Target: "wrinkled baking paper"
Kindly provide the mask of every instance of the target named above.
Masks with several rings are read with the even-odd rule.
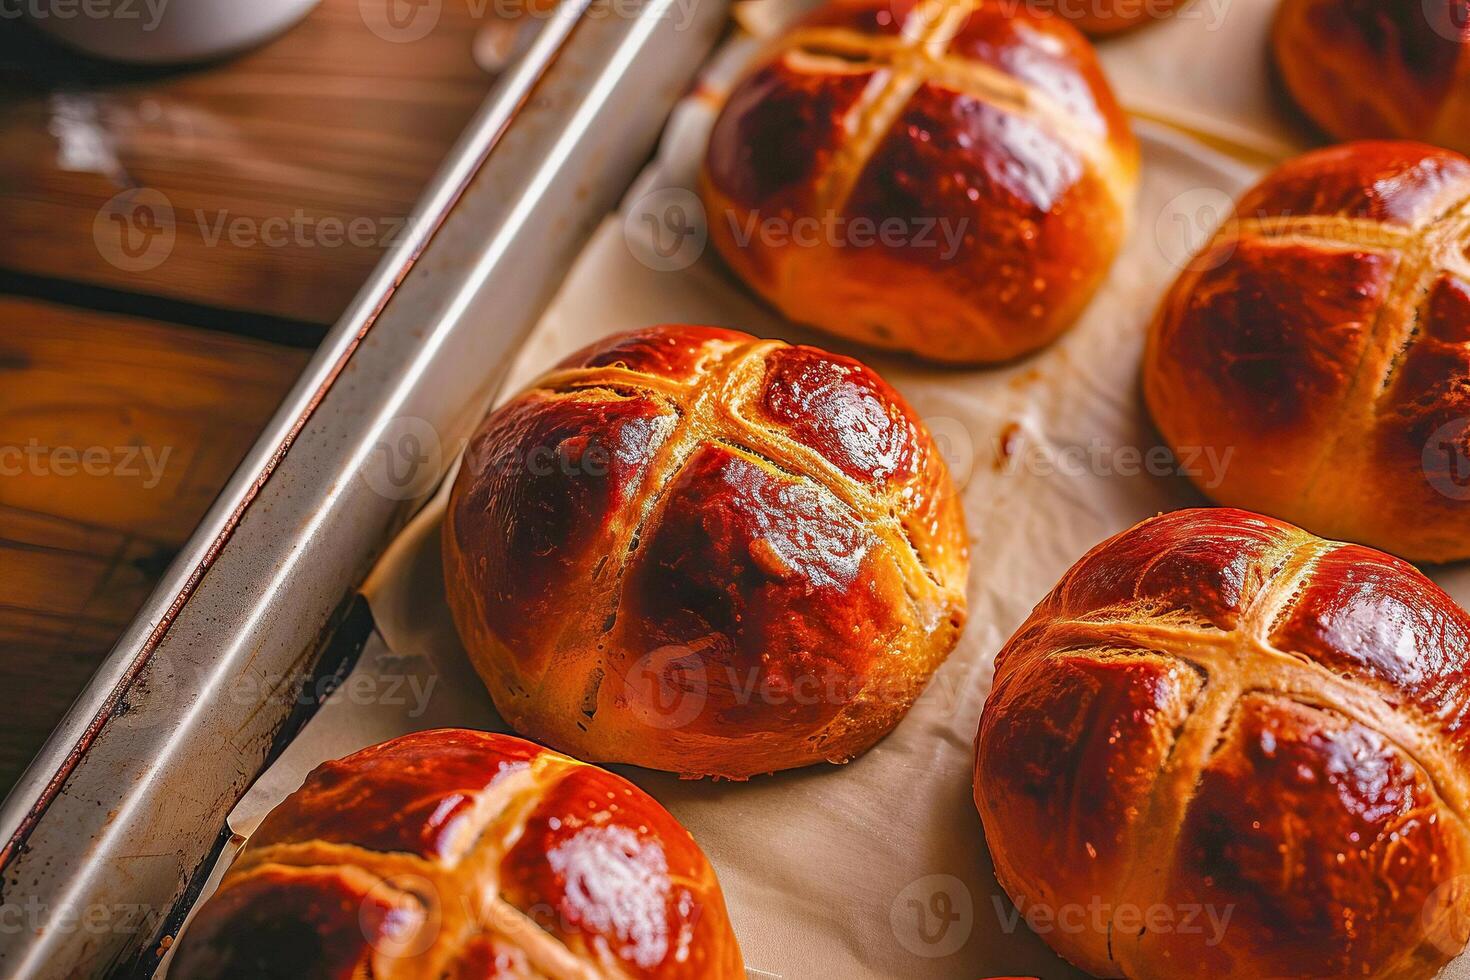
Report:
[[[1097,541],[1159,511],[1204,502],[1178,472],[1158,472],[1158,442],[1140,402],[1139,367],[1145,329],[1164,288],[1226,213],[1231,199],[1271,163],[1308,145],[1270,87],[1265,47],[1272,0],[1197,0],[1170,20],[1100,44],[1109,76],[1134,117],[1143,148],[1143,177],[1131,236],[1109,279],[1075,329],[1046,351],[1005,367],[955,371],[879,354],[793,328],[751,297],[708,252],[686,269],[661,272],[647,217],[667,224],[669,204],[685,203],[720,94],[759,44],[739,35],[713,57],[702,86],[675,111],[659,154],[582,255],[515,367],[506,393],[512,393],[563,355],[607,333],[659,322],[716,323],[862,356],[905,395],[941,443],[963,497],[973,546],[969,623],[961,642],[904,722],[868,753],[845,767],[822,766],[735,783],[688,780],[623,766],[617,769],[653,794],[687,826],[717,867],[751,978],[936,978],[958,980],[1003,976],[1080,977],[1019,919],[995,882],[971,795],[971,747],[997,650],[1066,568]],[[379,629],[353,675],[234,810],[230,826],[243,836],[318,763],[403,733],[441,726],[503,727],[463,654],[443,599],[438,540],[443,491],[398,539],[366,587]],[[737,8],[738,24],[761,35],[779,28],[797,5],[785,0],[754,0]],[[1466,570],[1454,567],[1435,574],[1463,603],[1470,595]],[[1229,460],[1201,456],[1186,461],[1208,482]],[[1463,959],[1444,975],[1470,978]],[[1197,924],[1208,941],[1214,925],[1202,914]]]

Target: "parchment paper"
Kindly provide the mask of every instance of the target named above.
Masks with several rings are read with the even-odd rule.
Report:
[[[515,366],[509,395],[559,357],[606,333],[666,321],[722,324],[857,354],[904,393],[942,444],[963,497],[973,546],[969,625],[960,644],[897,731],[847,767],[822,766],[734,784],[687,780],[620,766],[688,826],[717,868],[751,976],[789,978],[1079,976],[1018,920],[995,881],[971,797],[971,748],[997,649],[1066,568],[1097,541],[1159,511],[1204,501],[1178,472],[1179,465],[1196,466],[1206,479],[1229,459],[1166,460],[1142,408],[1137,378],[1145,328],[1164,288],[1228,210],[1230,200],[1271,162],[1307,145],[1271,94],[1264,51],[1271,0],[1199,0],[1175,18],[1100,45],[1114,86],[1135,117],[1144,152],[1143,178],[1131,237],[1110,278],[1077,327],[1055,345],[1014,365],[980,370],[942,369],[858,349],[790,326],[755,300],[697,242],[672,258],[657,252],[651,235],[667,232],[675,204],[698,221],[688,190],[721,93],[756,45],[737,36],[713,60],[703,84],[674,114],[659,155],[586,250]],[[320,761],[406,732],[447,725],[504,728],[464,656],[445,607],[438,554],[442,491],[394,545],[366,587],[379,629],[356,671],[232,813],[231,826],[243,836]],[[759,32],[774,30],[800,0],[756,0],[737,9],[738,23]],[[1470,594],[1462,568],[1435,574],[1463,602]],[[1445,975],[1470,976],[1460,965]]]

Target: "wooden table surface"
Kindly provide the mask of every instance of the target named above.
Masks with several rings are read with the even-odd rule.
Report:
[[[358,0],[325,0],[302,24],[265,46],[226,62],[171,70],[119,68],[70,53],[24,23],[0,22],[0,309],[0,683],[11,705],[0,717],[0,791],[8,790],[148,594],[320,342],[403,225],[413,202],[491,85],[487,56],[502,47],[506,25],[489,20],[491,5],[449,0],[428,35],[412,40],[373,32]]]

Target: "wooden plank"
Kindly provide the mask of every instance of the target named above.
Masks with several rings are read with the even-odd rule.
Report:
[[[477,33],[504,28],[490,19],[494,4],[450,0],[429,35],[406,43],[383,38],[366,25],[360,0],[325,0],[302,24],[275,42],[218,67],[168,72],[125,70],[59,53],[35,32],[12,24],[0,37],[0,61],[23,61],[0,95],[0,268],[319,323],[334,322],[394,238],[425,184],[488,90],[492,78],[477,66],[472,51]]]
[[[96,651],[109,649],[121,627],[95,621],[61,617],[0,606],[0,655],[5,658],[1,675],[14,695],[0,721],[0,791],[8,792],[95,669],[100,659]]]
[[[0,505],[58,517],[168,544],[184,540],[298,373],[309,353],[229,336],[11,298],[0,298],[0,476]]]
[[[223,334],[0,296],[0,688],[23,693],[0,718],[0,789],[12,783],[128,623],[300,372],[310,353]]]

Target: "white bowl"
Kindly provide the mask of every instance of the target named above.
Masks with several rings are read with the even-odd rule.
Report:
[[[229,54],[259,43],[295,24],[320,0],[28,0],[20,5],[28,20],[65,43],[90,54],[121,62],[156,64],[197,61]]]

